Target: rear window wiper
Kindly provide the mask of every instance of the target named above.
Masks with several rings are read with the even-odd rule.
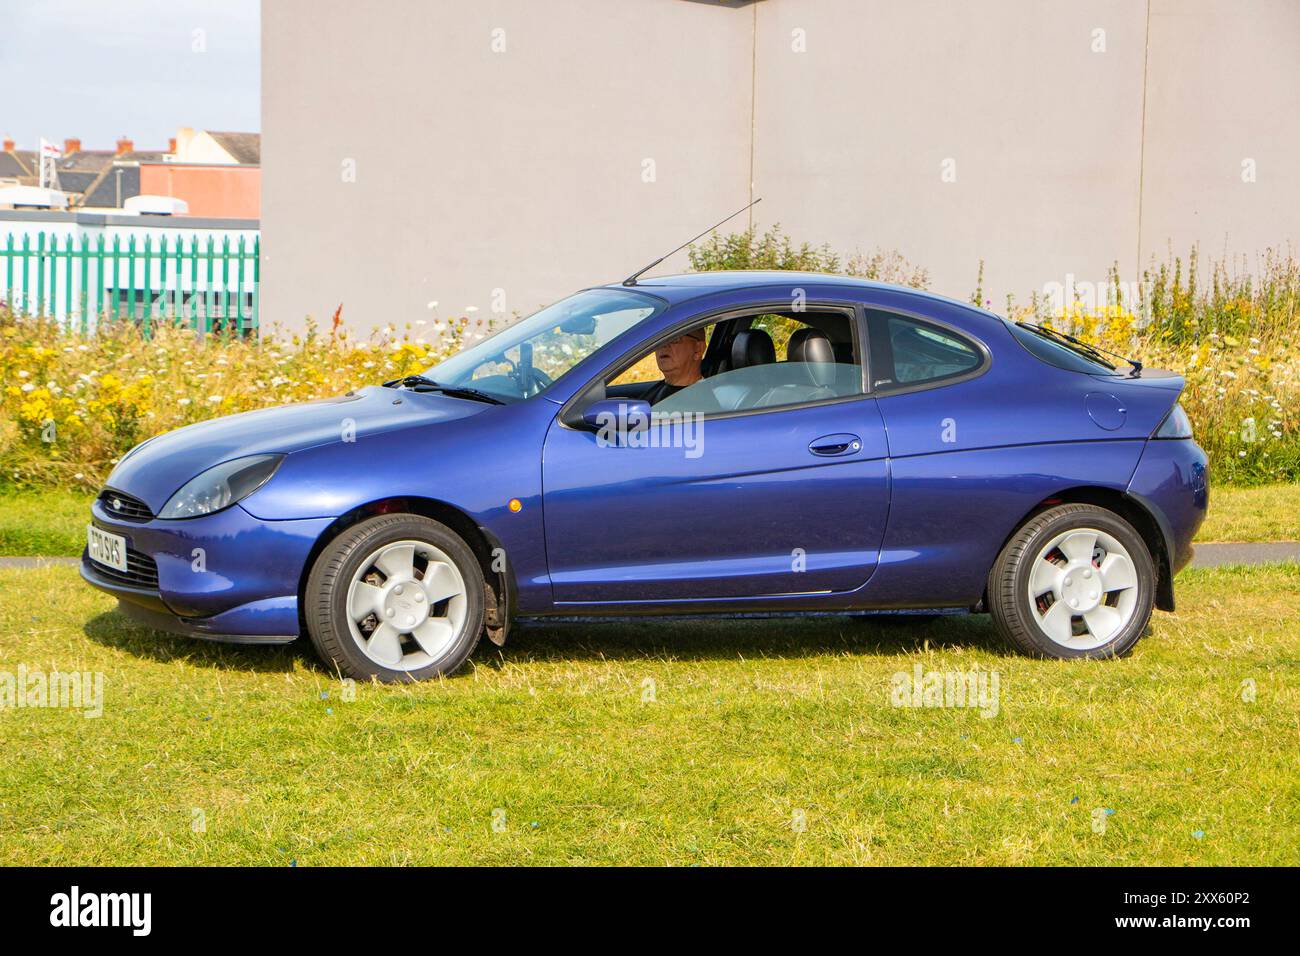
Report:
[[[463,386],[444,385],[423,375],[415,374],[383,383],[385,387],[407,388],[414,391],[423,392],[435,391],[455,397],[470,399],[496,405],[505,405],[504,401],[487,393],[471,387]]]
[[[1108,367],[1115,368],[1106,359],[1112,357],[1128,364],[1133,368],[1133,375],[1139,374],[1144,367],[1142,362],[1087,343],[1069,334],[1036,323],[1022,322],[1015,323],[1045,338],[1066,343],[1075,349],[1093,358]]]

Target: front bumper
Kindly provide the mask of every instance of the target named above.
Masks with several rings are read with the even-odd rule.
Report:
[[[331,522],[330,518],[283,521],[260,520],[237,505],[213,515],[181,521],[128,522],[109,516],[96,501],[91,509],[94,525],[126,538],[132,574],[128,577],[93,562],[83,553],[80,574],[89,584],[118,598],[120,607],[132,617],[158,629],[214,640],[260,643],[282,643],[296,639],[300,632],[298,590],[314,545]],[[156,587],[151,573],[156,565]]]

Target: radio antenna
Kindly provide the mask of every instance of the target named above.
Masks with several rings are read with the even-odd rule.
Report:
[[[760,196],[744,207],[715,224],[644,267],[623,280],[622,285],[627,286],[635,286],[637,278],[656,266],[669,257],[749,209],[762,200]]]

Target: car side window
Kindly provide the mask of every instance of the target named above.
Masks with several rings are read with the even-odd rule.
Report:
[[[664,376],[658,366],[655,352],[650,352],[642,357],[634,364],[607,382],[607,387],[635,386],[660,381]],[[703,328],[706,349],[712,340],[717,324],[709,324]]]
[[[733,324],[717,371],[679,389],[659,391],[651,407],[655,413],[691,413],[718,414],[803,405],[863,394],[862,361],[853,319],[845,312],[811,311],[787,314],[763,313]]]
[[[901,315],[872,311],[868,319],[873,348],[871,370],[874,390],[884,391],[943,381],[962,376],[979,368],[984,358],[975,345],[957,334],[936,325]]]

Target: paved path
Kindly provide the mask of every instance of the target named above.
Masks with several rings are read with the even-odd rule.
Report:
[[[57,565],[78,566],[80,558],[64,557],[0,557],[0,569],[9,568],[27,568]]]
[[[1196,545],[1192,567],[1209,567],[1232,564],[1243,564],[1247,565],[1273,563],[1289,561],[1300,562],[1300,542],[1270,542],[1266,543],[1211,543]]]
[[[1272,542],[1268,543],[1212,543],[1197,545],[1192,567],[1210,567],[1233,564],[1253,565],[1290,561],[1300,563],[1300,542]],[[28,568],[55,565],[77,566],[80,559],[69,557],[0,557],[0,568]]]

